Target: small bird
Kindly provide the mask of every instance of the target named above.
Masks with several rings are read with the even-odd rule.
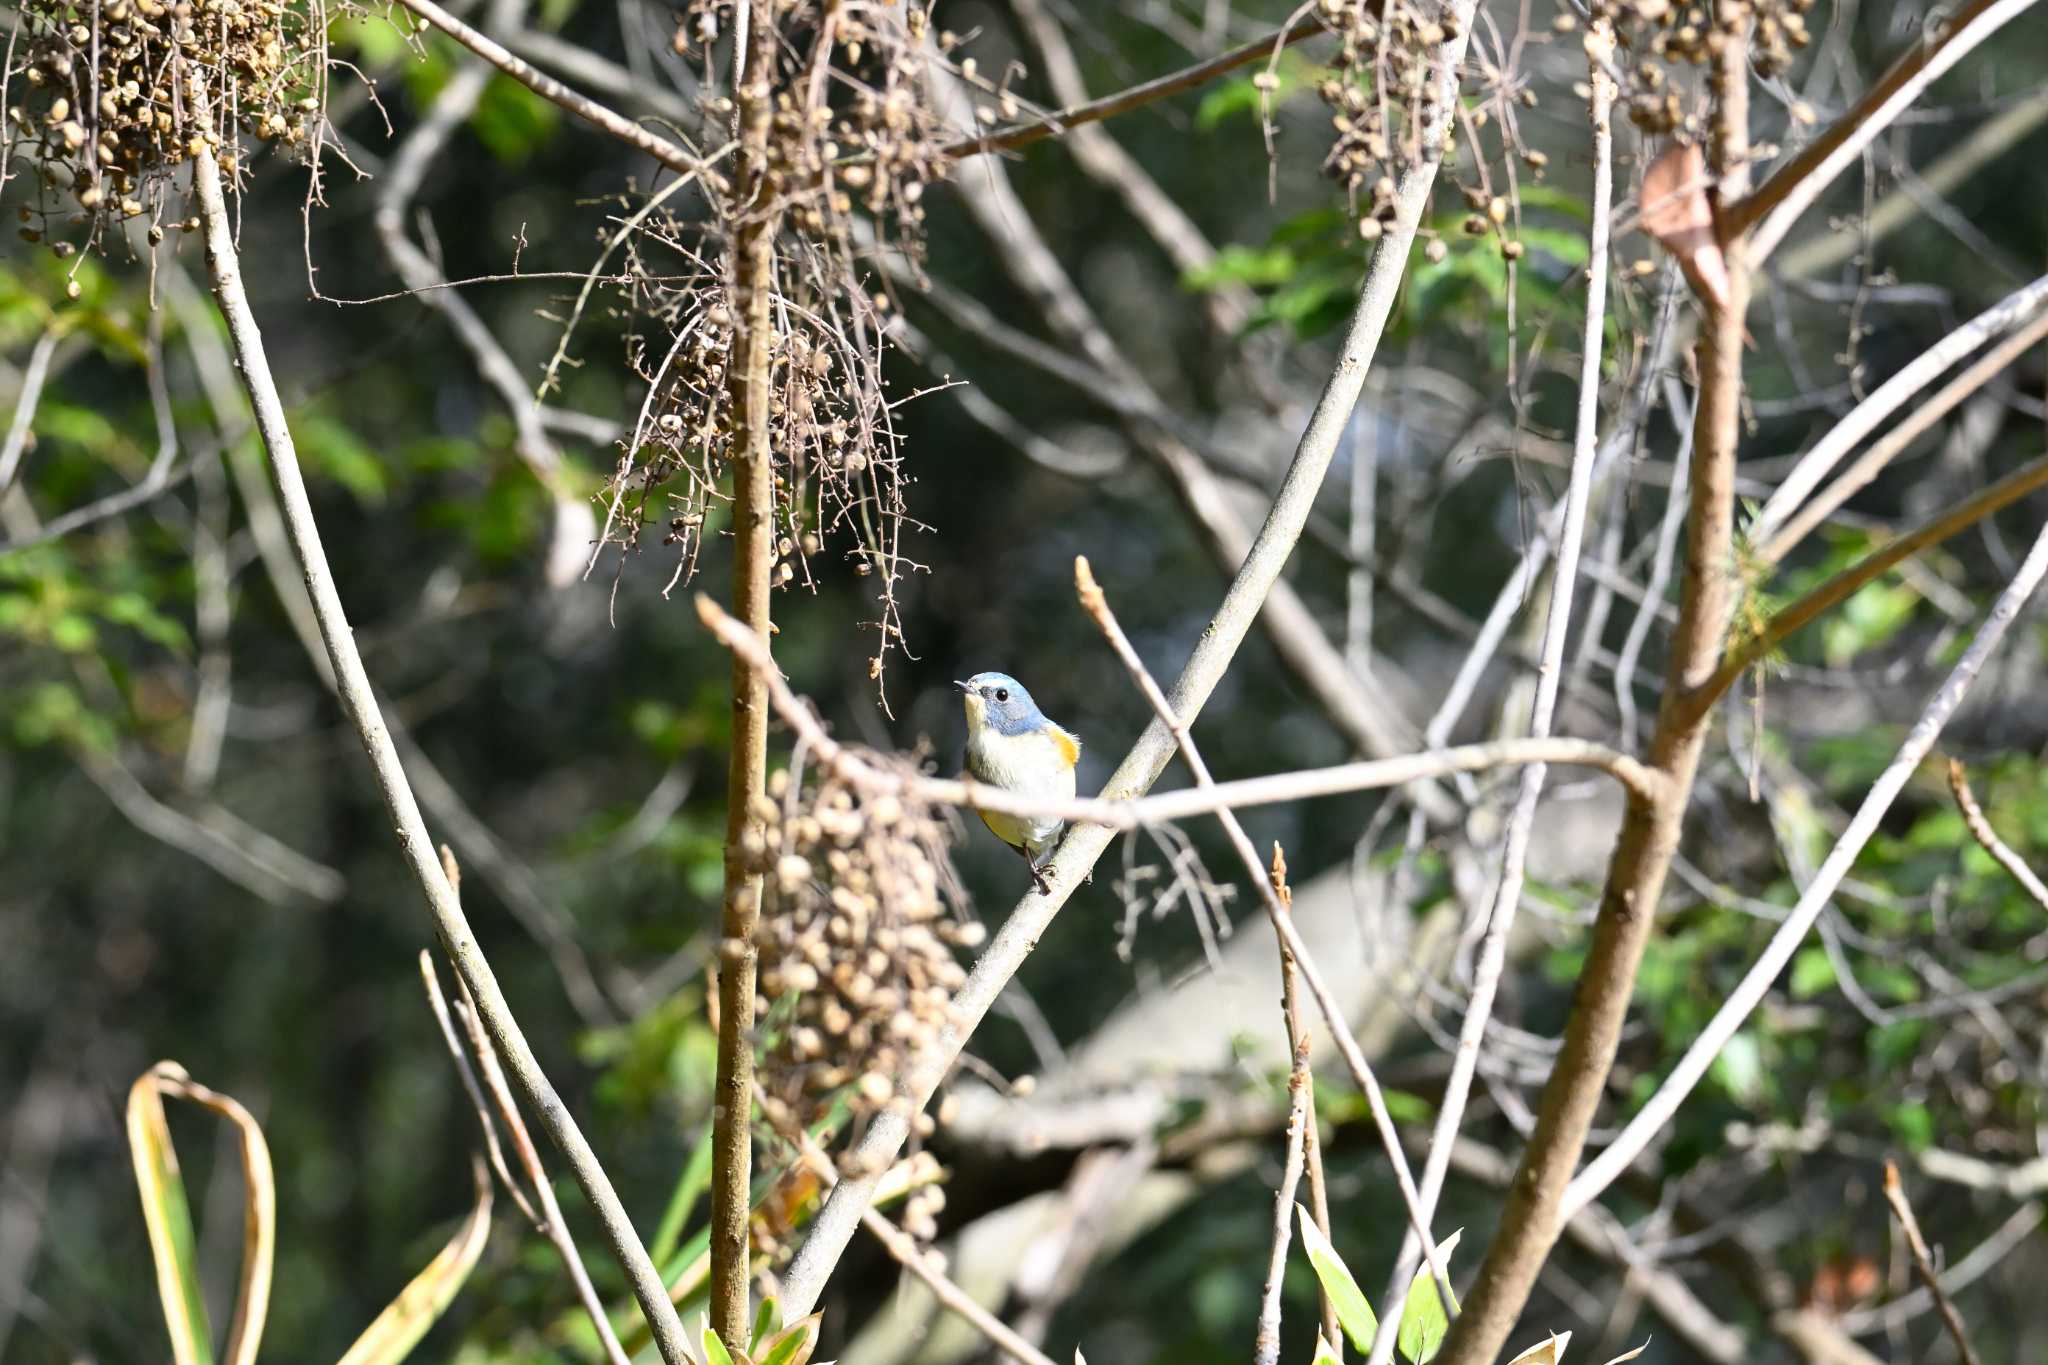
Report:
[[[1076,792],[1075,772],[1081,746],[1079,738],[1045,717],[1021,683],[1001,672],[984,672],[954,684],[962,694],[967,719],[966,770],[976,780],[1010,792],[1033,797],[1072,799]],[[1051,894],[1040,868],[1042,859],[1054,848],[1066,822],[1058,819],[1030,819],[983,810],[980,815],[991,831],[1025,857],[1039,893]]]

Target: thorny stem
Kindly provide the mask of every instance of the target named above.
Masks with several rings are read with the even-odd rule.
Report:
[[[1740,426],[1742,344],[1751,277],[1742,242],[1723,242],[1729,278],[1725,305],[1705,301],[1705,331],[1697,351],[1700,379],[1680,607],[1660,713],[1648,756],[1668,783],[1653,799],[1631,796],[1614,850],[1586,961],[1560,1048],[1529,1140],[1475,1284],[1438,1357],[1440,1365],[1487,1365],[1498,1357],[1561,1230],[1560,1204],[1601,1101],[1666,874],[1675,851],[1707,730],[1706,717],[1686,713],[1681,699],[1714,675],[1731,599],[1735,458]],[[1748,35],[1732,33],[1715,61],[1710,161],[1722,199],[1736,200],[1748,186]]]
[[[750,1326],[748,1295],[753,1069],[752,1043],[757,960],[755,938],[763,879],[746,868],[743,845],[757,799],[765,793],[768,697],[764,672],[735,657],[731,677],[733,714],[718,982],[719,1006],[713,1149],[710,1325],[731,1350],[745,1350]],[[737,92],[739,127],[737,223],[732,257],[734,333],[729,396],[737,427],[733,452],[734,613],[764,642],[769,638],[775,495],[770,419],[771,310],[774,298],[774,242],[780,213],[772,206],[768,159],[777,39],[773,0],[752,0],[747,77]]]
[[[645,1314],[662,1359],[670,1365],[689,1362],[682,1324],[654,1266],[599,1161],[527,1043],[441,867],[370,684],[324,550],[282,404],[243,282],[218,166],[211,150],[202,147],[193,160],[195,189],[205,224],[205,244],[215,298],[227,324],[268,460],[271,479],[335,678],[338,697],[372,764],[377,784],[395,825],[399,848],[426,900],[445,953],[474,998],[485,1029],[526,1101],[563,1155],[597,1215],[604,1236]]]

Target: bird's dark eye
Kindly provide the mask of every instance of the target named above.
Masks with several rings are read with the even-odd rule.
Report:
[[[997,702],[1008,702],[1010,695],[1008,689],[1004,688],[998,688],[995,694]]]

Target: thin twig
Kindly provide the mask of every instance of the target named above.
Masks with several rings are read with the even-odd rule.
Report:
[[[194,180],[204,222],[206,250],[215,297],[226,320],[266,452],[272,480],[346,714],[362,742],[395,827],[400,850],[424,896],[446,953],[477,1001],[482,1023],[592,1204],[606,1238],[647,1317],[664,1362],[679,1365],[690,1359],[680,1318],[599,1161],[529,1047],[447,881],[384,723],[329,566],[283,407],[243,282],[218,166],[211,149],[201,148],[194,158]]]
[[[994,1347],[1026,1365],[1054,1365],[1048,1357],[989,1311],[967,1291],[945,1274],[933,1257],[889,1219],[871,1207],[862,1211],[861,1224],[903,1268],[923,1282],[942,1305],[982,1334]],[[837,1166],[806,1131],[792,1124],[776,1122],[777,1133],[797,1150],[800,1158],[829,1190],[841,1179]],[[763,1106],[766,1113],[774,1106]]]
[[[1835,512],[1849,498],[1873,481],[1878,473],[1960,403],[2002,373],[2048,334],[2048,311],[2043,311],[1920,405],[1787,520],[1786,525],[1767,542],[1757,547],[1756,556],[1764,563],[1779,563],[1790,549]]]
[[[1058,135],[1075,127],[1107,119],[1195,87],[1253,62],[1270,58],[1275,51],[1327,31],[1319,16],[1313,15],[1199,63],[1128,88],[1117,93],[980,136],[961,139],[943,149],[944,156],[962,158],[995,151],[1009,151]]]
[[[1301,1152],[1310,1198],[1310,1214],[1327,1242],[1332,1237],[1329,1203],[1314,1096],[1314,1078],[1309,1059],[1313,1034],[1301,1001],[1298,967],[1291,953],[1282,951],[1282,1006],[1291,1053],[1290,1100],[1297,1088],[1301,1091],[1304,1120],[1301,1132]],[[1289,919],[1293,916],[1293,898],[1282,848],[1276,841],[1270,871],[1272,887]],[[1341,1351],[1342,1331],[1333,1297],[1319,1284],[1318,1290],[1322,1308],[1322,1335],[1335,1351]],[[1291,1192],[1284,1202],[1292,1204]]]
[[[1826,580],[1772,616],[1764,629],[1730,650],[1716,673],[1677,701],[1674,711],[1685,718],[1703,717],[1734,683],[1760,659],[1768,656],[1782,642],[1888,570],[1933,545],[1969,527],[2048,484],[2048,457],[2042,457],[2020,468]]]
[[[1892,804],[1916,771],[2020,610],[2048,570],[2048,527],[2044,527],[2018,572],[1997,600],[1974,641],[1928,704],[1889,765],[1877,779],[1851,821],[1764,950],[1659,1087],[1608,1146],[1573,1179],[1563,1195],[1562,1214],[1567,1218],[1599,1196],[1667,1124],[1729,1040],[1760,1002],[1794,954]]]
[[[25,449],[52,358],[62,338],[61,330],[54,326],[45,329],[38,339],[24,368],[13,412],[4,442],[0,447],[0,494],[4,494],[13,479]]]
[[[1436,112],[1425,126],[1422,161],[1405,175],[1395,198],[1395,215],[1376,249],[1334,365],[1267,516],[1170,694],[1177,713],[1192,724],[1228,667],[1271,593],[1302,534],[1385,331],[1440,162],[1442,139],[1477,0],[1457,0],[1449,13],[1459,35],[1434,53],[1431,106]],[[887,1111],[870,1124],[856,1145],[855,1156],[871,1171],[887,1166],[910,1134],[910,1116],[930,1100],[975,1028],[1036,945],[1052,919],[1112,841],[1108,829],[1082,827],[1071,831],[1043,870],[1051,894],[1028,893],[1016,904],[954,998],[954,1020],[911,1064],[897,1089],[912,1102],[904,1111]],[[784,1279],[785,1312],[808,1313],[849,1241],[874,1188],[873,1176],[842,1181],[825,1203]],[[1163,771],[1175,749],[1165,726],[1155,720],[1136,741],[1103,790],[1112,798],[1143,795]]]
[[[1888,1158],[1885,1163],[1883,1184],[1885,1196],[1904,1233],[1918,1276],[1931,1295],[1965,1365],[1979,1365],[1979,1359],[1969,1339],[1960,1315],[1942,1285],[1931,1255],[1906,1195],[1896,1163]]]
[[[1217,812],[1226,834],[1261,895],[1279,940],[1284,970],[1289,962],[1314,997],[1340,1053],[1365,1097],[1391,1164],[1416,1237],[1429,1261],[1446,1305],[1456,1301],[1447,1283],[1447,1271],[1428,1228],[1429,1212],[1422,1206],[1400,1139],[1375,1076],[1351,1032],[1349,1024],[1306,949],[1280,895],[1278,879],[1268,875],[1235,812],[1226,807]],[[1198,789],[1214,789],[1217,785],[1192,737],[1192,733],[1136,653],[1109,606],[1084,556],[1075,558],[1076,585],[1081,604],[1097,624],[1157,716],[1172,735]]]
[[[702,171],[703,163],[681,147],[574,90],[531,65],[497,42],[430,0],[400,0],[405,7],[543,98],[556,104],[600,130],[646,154],[676,172]]]
[[[536,1231],[542,1230],[542,1217],[529,1201],[522,1184],[514,1179],[505,1160],[495,1119],[455,1025],[439,981],[430,949],[421,949],[418,960],[425,995],[479,1123],[489,1163],[502,1185]]]
[[[2035,0],[1970,0],[1942,26],[1925,31],[1920,41],[1872,84],[1863,97],[1755,191],[1722,210],[1718,217],[1724,239],[1751,229],[1747,248],[1754,263],[1765,259],[1790,228],[1843,171],[1858,160],[1863,150],[1939,77],[2009,21],[2031,7]]]
[[[1586,39],[1591,88],[1591,116],[1595,163],[1587,290],[1574,447],[1563,523],[1559,537],[1537,681],[1527,726],[1531,738],[1549,738],[1554,721],[1598,449],[1599,400],[1613,183],[1611,117],[1617,89],[1607,72],[1615,52],[1612,31],[1604,20],[1595,22]],[[1452,1058],[1452,1066],[1433,1132],[1421,1189],[1425,1220],[1432,1217],[1446,1177],[1506,961],[1508,942],[1521,902],[1529,846],[1547,773],[1546,764],[1523,767],[1516,801],[1509,818],[1499,881],[1479,950],[1468,1002]],[[1390,1361],[1420,1251],[1405,1237],[1384,1301],[1370,1359],[1374,1365]]]
[[[2048,909],[2048,887],[2023,859],[1998,836],[1972,792],[1964,765],[1953,757],[1948,763],[1948,776],[1951,790],[1972,836],[2028,893],[2042,909]]]
[[[1283,1171],[1275,1196],[1271,1245],[1254,1340],[1254,1365],[1278,1365],[1281,1344],[1280,1333],[1284,1275],[1290,1243],[1296,1193],[1303,1171],[1305,1134],[1314,1121],[1310,1090],[1305,1078],[1308,1070],[1306,1046],[1296,1047],[1288,1086],[1290,1103],[1284,1138],[1285,1148]]]
[[[1820,485],[1825,476],[1886,418],[1917,395],[1942,374],[1990,340],[2017,331],[2048,308],[2048,274],[2010,294],[1943,337],[1892,376],[1827,431],[1824,437],[1798,461],[1757,515],[1748,531],[1753,541],[1769,544],[1783,554],[1778,532]]]
[[[1593,742],[1571,738],[1523,738],[1455,746],[1409,755],[1232,781],[1146,796],[1057,799],[1025,796],[971,780],[914,776],[875,766],[832,736],[809,705],[796,695],[774,666],[760,638],[701,594],[697,599],[698,614],[719,640],[767,678],[771,704],[803,741],[817,763],[872,792],[914,795],[924,802],[1036,818],[1054,818],[1121,832],[1238,808],[1399,786],[1424,779],[1538,762],[1589,768],[1609,773],[1633,794],[1648,796],[1661,790],[1657,774],[1635,759]]]

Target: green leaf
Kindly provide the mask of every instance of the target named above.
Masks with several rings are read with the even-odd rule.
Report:
[[[1340,1365],[1340,1357],[1334,1346],[1322,1335],[1318,1334],[1315,1351],[1311,1365]]]
[[[490,1176],[480,1159],[472,1158],[476,1201],[471,1213],[437,1255],[395,1297],[341,1358],[340,1365],[395,1365],[405,1359],[451,1303],[482,1255],[489,1235],[492,1198]]]
[[[1440,1349],[1449,1326],[1449,1317],[1428,1265],[1419,1268],[1411,1283],[1397,1338],[1397,1346],[1405,1357],[1415,1365],[1425,1365]],[[1439,1243],[1437,1250],[1446,1269],[1462,1234],[1461,1228]],[[1455,1297],[1450,1307],[1457,1307]]]
[[[1348,1268],[1302,1206],[1297,1205],[1298,1222],[1303,1246],[1325,1294],[1329,1298],[1347,1337],[1356,1349],[1369,1352],[1377,1329],[1377,1318]]]
[[[773,1297],[766,1297],[758,1306],[748,1346],[750,1354],[757,1353],[762,1342],[774,1328],[778,1317],[776,1302]]]
[[[1712,1062],[1711,1073],[1732,1097],[1743,1103],[1751,1103],[1762,1097],[1764,1086],[1762,1050],[1757,1035],[1745,1029],[1731,1037]]]
[[[712,1126],[707,1122],[703,1133],[694,1146],[673,1190],[649,1250],[650,1257],[657,1265],[665,1263],[675,1248],[688,1215],[709,1184],[712,1172]]]
[[[701,1331],[700,1338],[707,1365],[736,1365],[726,1346],[706,1322]]]
[[[1187,272],[1182,279],[1183,287],[1195,290],[1212,289],[1225,284],[1243,284],[1255,287],[1268,287],[1285,283],[1299,267],[1300,263],[1292,250],[1282,244],[1260,247],[1232,244],[1221,248],[1207,265]]]
[[[1790,989],[1794,998],[1801,1000],[1809,999],[1833,987],[1837,979],[1832,962],[1824,948],[1815,946],[1803,949],[1795,956],[1790,977]]]
[[[785,1328],[755,1350],[760,1365],[806,1365],[816,1348],[819,1336],[822,1314],[814,1313]]]
[[[531,158],[551,137],[561,118],[558,107],[507,76],[494,75],[484,90],[470,123],[475,134],[501,163],[518,166]]]
[[[175,1365],[210,1365],[213,1359],[210,1327],[201,1284],[189,1202],[163,1107],[159,1073],[153,1068],[131,1087],[126,1116],[128,1138],[155,1265],[157,1282]]]

